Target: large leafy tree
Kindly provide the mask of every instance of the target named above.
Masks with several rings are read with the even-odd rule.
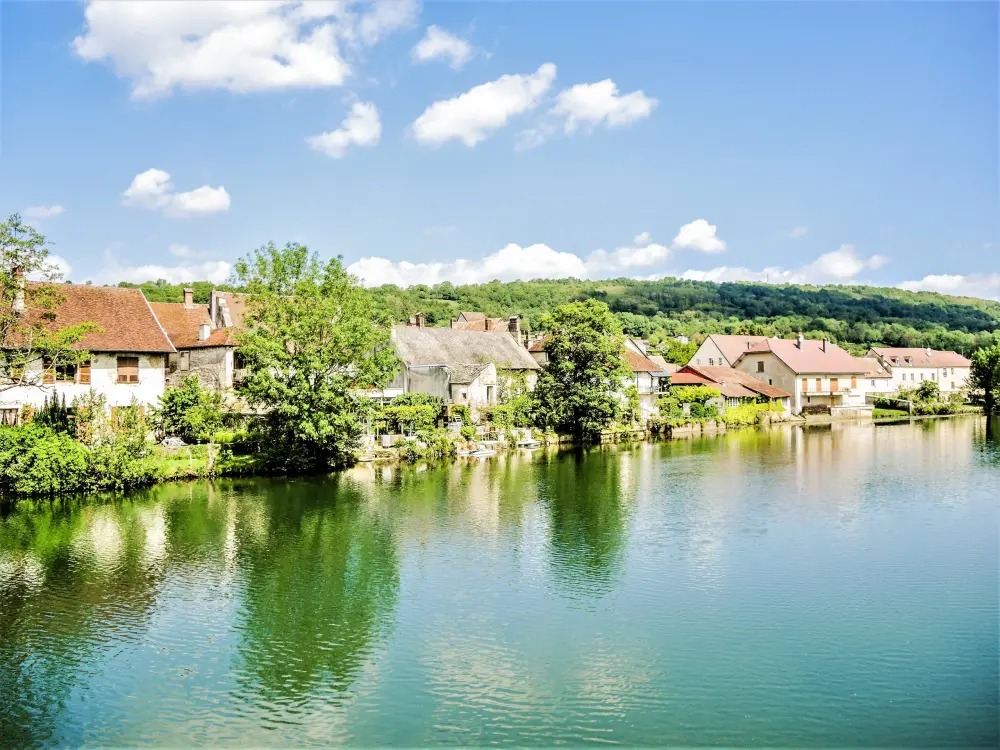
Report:
[[[539,321],[540,328],[547,333],[545,347],[550,362],[540,375],[535,392],[537,416],[542,425],[583,438],[595,435],[614,421],[622,405],[623,379],[631,374],[622,357],[623,335],[620,323],[604,303],[592,300],[561,305]]]
[[[396,372],[398,361],[390,346],[390,325],[357,280],[346,272],[338,257],[323,264],[306,246],[290,243],[280,249],[271,242],[235,263],[235,282],[249,293],[242,331],[236,339],[251,373],[239,390],[251,405],[266,408],[273,455],[285,470],[313,470],[350,464],[361,437],[365,418],[370,414],[370,404],[362,390],[387,386]]]
[[[17,387],[43,387],[40,374],[42,363],[50,369],[62,365],[77,364],[90,358],[88,352],[74,348],[86,334],[98,328],[92,323],[85,322],[71,326],[56,327],[58,309],[65,299],[55,282],[61,279],[58,269],[49,259],[44,236],[15,213],[0,225],[0,392]]]
[[[1000,343],[991,347],[980,349],[973,355],[968,385],[973,392],[982,397],[985,411],[988,415],[998,414],[998,403],[1000,403]]]

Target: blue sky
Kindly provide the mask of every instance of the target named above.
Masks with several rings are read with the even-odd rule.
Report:
[[[75,281],[223,278],[232,260],[268,240],[304,242],[324,256],[339,254],[367,283],[461,281],[576,275],[840,282],[856,281],[1000,297],[1000,233],[998,175],[998,6],[994,3],[411,3],[406,0],[339,7],[330,3],[129,3],[34,2],[2,4],[2,211],[20,211],[42,228]]]

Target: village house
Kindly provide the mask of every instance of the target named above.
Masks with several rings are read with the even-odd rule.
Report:
[[[417,314],[409,325],[394,326],[391,335],[393,344],[403,366],[393,382],[384,389],[369,394],[385,401],[403,393],[425,393],[442,398],[446,402],[474,406],[491,406],[497,403],[502,379],[522,380],[528,389],[534,388],[540,366],[521,343],[519,319],[515,317],[510,319],[506,328],[488,331],[459,328],[426,327],[424,315]]]
[[[107,404],[113,411],[134,404],[145,407],[156,405],[165,388],[166,359],[176,351],[140,289],[68,284],[54,284],[64,300],[54,309],[54,319],[44,324],[52,331],[89,322],[100,328],[86,335],[74,348],[90,352],[90,360],[81,364],[52,366],[42,360],[29,364],[26,376],[34,381],[33,385],[11,387],[0,391],[0,424],[17,424],[25,408],[38,409],[52,392],[70,406],[74,399],[92,390],[106,398]],[[28,308],[22,313],[29,319],[39,313]],[[34,282],[25,282],[26,289]]]
[[[734,368],[723,366],[694,365],[688,364],[676,371],[671,378],[671,386],[675,388],[682,387],[705,386],[719,389],[723,403],[723,409],[736,407],[746,403],[757,403],[765,400],[770,403],[779,403],[786,411],[790,411],[792,397],[790,393],[757,379],[750,374]]]
[[[670,372],[665,361],[661,364],[653,361],[647,354],[646,341],[626,337],[623,356],[631,371],[631,376],[625,378],[623,384],[625,388],[635,386],[638,394],[640,406],[640,421],[644,422],[658,414],[657,400],[659,396],[669,385]]]
[[[459,330],[479,331],[484,332],[510,330],[510,319],[504,318],[491,318],[480,312],[460,312],[457,319],[450,321],[450,327]]]
[[[771,338],[756,344],[738,358],[734,367],[757,379],[792,394],[792,414],[800,414],[806,406],[823,406],[829,408],[831,415],[837,416],[862,415],[871,408],[866,405],[865,389],[861,385],[869,367],[829,340],[808,340],[800,335],[794,340]]]
[[[877,359],[892,375],[893,389],[918,387],[920,382],[929,380],[937,382],[942,393],[953,393],[966,389],[966,383],[971,371],[971,361],[956,352],[916,348],[895,348],[875,347],[870,349],[867,356]]]
[[[687,364],[733,367],[741,355],[755,345],[767,339],[766,336],[732,335],[710,334],[702,343]]]
[[[878,359],[873,357],[866,357],[862,358],[856,358],[867,370],[861,380],[861,384],[866,394],[870,396],[890,395],[896,391],[892,374],[888,368],[884,367]]]
[[[236,350],[235,335],[236,329],[231,320],[229,326],[220,327],[211,314],[211,304],[194,304],[193,289],[183,289],[184,301],[180,303],[150,303],[151,308],[168,336],[176,351],[168,356],[166,379],[168,387],[176,387],[183,378],[194,374],[204,386],[216,390],[227,390],[237,382],[239,362]]]

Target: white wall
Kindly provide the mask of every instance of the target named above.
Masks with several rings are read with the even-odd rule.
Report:
[[[140,354],[122,353],[121,356],[139,356],[139,382],[132,384],[117,384],[117,353],[93,353],[91,357],[91,384],[57,383],[36,387],[17,387],[0,392],[0,408],[19,408],[25,406],[41,407],[48,396],[54,391],[61,398],[65,395],[68,407],[75,397],[84,395],[91,389],[105,396],[109,407],[130,405],[134,396],[138,404],[149,406],[156,405],[165,388],[165,354]],[[41,384],[42,372],[41,362],[28,370],[29,375],[37,375],[37,381]]]
[[[711,338],[706,338],[687,364],[717,366],[733,366],[725,358],[720,350],[716,345]]]
[[[898,390],[900,387],[910,389],[918,387],[923,380],[930,380],[938,382],[941,392],[950,393],[964,389],[970,373],[970,368],[966,367],[947,368],[929,367],[912,367],[903,365],[897,366],[889,364],[892,376],[893,390]]]
[[[834,406],[863,406],[866,402],[866,383],[861,374],[853,376],[849,374],[832,376],[838,380],[838,396],[830,396],[831,376],[826,374],[796,374],[772,353],[745,353],[737,363],[736,368],[774,386],[792,394],[791,407],[792,414],[799,414],[803,406],[808,405],[822,404]],[[758,362],[763,363],[763,372],[758,370]],[[807,390],[803,393],[803,381],[807,382]],[[856,378],[856,385],[852,386],[852,377]],[[820,382],[817,388],[817,378]]]

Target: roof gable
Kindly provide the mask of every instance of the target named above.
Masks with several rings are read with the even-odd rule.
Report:
[[[919,348],[896,348],[874,347],[870,349],[886,361],[890,366],[909,367],[971,367],[971,361],[959,354],[953,351],[932,350]],[[898,357],[899,364],[894,363]]]
[[[101,352],[168,353],[176,351],[139,288],[110,287],[70,284],[44,284],[28,281],[25,285],[26,289],[52,285],[64,299],[52,312],[55,320],[41,322],[47,330],[57,331],[63,328],[90,322],[102,329],[88,334],[73,348]],[[40,313],[29,308],[25,313],[27,323],[35,323],[41,319]]]
[[[212,329],[206,341],[199,340],[200,325],[212,325],[207,305],[186,306],[182,303],[154,303],[149,305],[176,349],[223,346],[234,346],[234,329],[230,328]]]
[[[712,340],[729,363],[734,364],[741,355],[755,345],[768,338],[764,336],[736,335],[711,334],[708,338]]]
[[[525,348],[519,345],[512,335],[506,332],[487,332],[435,327],[431,328],[401,325],[393,327],[392,337],[400,357],[406,365],[446,365],[495,362],[498,369],[527,370],[540,370],[538,364]]]
[[[773,338],[764,340],[750,349],[746,354],[772,354],[797,374],[865,374],[868,365],[861,364],[857,359],[832,342],[807,339],[795,340]]]

